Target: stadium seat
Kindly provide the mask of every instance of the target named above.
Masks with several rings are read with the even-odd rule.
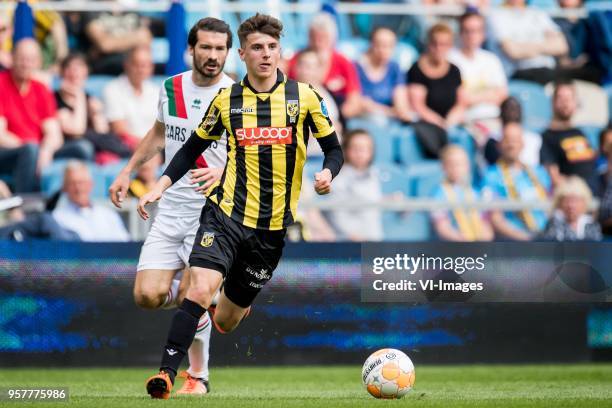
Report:
[[[41,192],[48,197],[61,190],[63,182],[64,170],[69,160],[54,160],[48,167],[43,170],[41,177]],[[107,196],[108,187],[105,174],[103,168],[94,164],[88,164],[94,184],[92,192],[92,198],[106,198]]]
[[[381,164],[375,166],[378,170],[383,194],[387,195],[397,193],[401,193],[408,197],[413,196],[413,185],[411,177],[399,166],[392,164]]]
[[[111,81],[115,77],[108,75],[91,75],[88,79],[85,88],[86,88],[86,92],[92,96],[99,98],[102,98],[103,90],[107,83]]]
[[[416,197],[426,198],[432,195],[437,186],[439,186],[443,179],[443,174],[440,162],[436,160],[429,160],[417,163],[409,167],[406,173],[411,179],[413,184],[412,188]]]
[[[366,39],[355,37],[344,40],[339,41],[337,47],[338,51],[349,59],[354,61],[359,59],[360,55],[368,49],[369,43]]]
[[[153,62],[159,64],[164,64],[168,61],[169,53],[169,46],[168,42],[166,38],[159,38],[157,37],[153,39],[151,47]]]
[[[528,128],[537,131],[544,129],[548,124],[552,116],[551,109],[551,102],[541,85],[531,82],[520,80],[511,80],[509,83],[509,93],[521,102],[523,115],[523,125]]]
[[[599,150],[599,134],[602,129],[601,127],[593,126],[579,126],[580,129],[587,137],[594,149]]]
[[[398,64],[402,73],[407,72],[414,63],[418,59],[419,55],[418,51],[412,44],[402,41],[397,43],[393,58]]]
[[[431,228],[428,214],[424,212],[413,212],[409,213],[393,212],[388,211],[383,214],[383,228],[385,241],[428,241],[431,236]]]
[[[422,148],[419,143],[413,128],[409,126],[401,126],[397,131],[396,136],[398,160],[402,165],[407,166],[423,161],[425,158]]]
[[[396,162],[396,155],[395,151],[396,143],[393,132],[386,131],[382,133],[380,127],[374,122],[365,118],[353,118],[347,122],[347,129],[365,129],[373,138],[375,147],[374,158],[374,163],[379,164],[388,164]]]

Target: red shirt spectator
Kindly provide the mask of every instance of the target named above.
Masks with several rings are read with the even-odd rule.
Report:
[[[3,96],[0,99],[0,111],[6,120],[8,131],[14,134],[24,143],[31,143],[40,144],[43,137],[43,132],[42,125],[43,121],[56,116],[56,105],[54,97],[50,91],[44,84],[33,79],[29,83],[27,89],[21,94],[9,71],[0,72],[0,94]]]
[[[333,96],[341,98],[343,100],[352,92],[361,92],[358,75],[355,67],[353,63],[341,54],[334,50],[332,53],[328,71],[323,83]],[[295,69],[299,52],[289,61],[288,76],[295,79],[296,74]]]

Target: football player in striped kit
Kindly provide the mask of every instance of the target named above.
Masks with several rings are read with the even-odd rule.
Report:
[[[227,158],[226,139],[221,139],[198,159],[194,168],[172,187],[165,192],[159,203],[158,213],[141,251],[134,288],[135,301],[139,306],[149,309],[174,307],[181,302],[189,282],[188,261],[198,227],[200,213],[205,201],[204,192],[219,179]],[[152,128],[141,142],[130,160],[110,188],[110,196],[113,203],[119,208],[127,193],[131,173],[163,150],[167,164],[199,124],[206,108],[221,89],[231,86],[233,82],[223,71],[225,61],[232,44],[232,36],[229,26],[223,21],[213,18],[204,18],[197,22],[190,31],[188,37],[189,51],[193,58],[193,66],[190,70],[166,79],[160,92],[157,119]],[[199,321],[197,333],[188,353],[190,366],[187,372],[187,378],[179,394],[206,394],[210,390],[208,380],[208,352],[211,328],[209,315],[205,314]],[[179,277],[184,270],[183,279]]]

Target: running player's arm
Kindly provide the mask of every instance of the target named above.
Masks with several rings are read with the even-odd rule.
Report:
[[[308,108],[306,120],[313,135],[321,147],[324,154],[324,158],[322,171],[315,174],[315,189],[318,194],[326,194],[330,192],[332,179],[338,174],[344,162],[342,149],[338,141],[337,135],[329,117],[325,103],[321,96],[311,87],[306,94],[306,101]]]
[[[165,145],[165,124],[156,119],[155,123],[138,145],[132,156],[126,165],[121,171],[112,184],[109,189],[110,198],[114,205],[120,208],[122,203],[126,196],[128,191],[131,173],[139,168],[145,163],[151,159],[157,154],[163,152]]]
[[[181,178],[192,166],[200,155],[211,145],[213,141],[219,140],[224,131],[219,104],[219,95],[218,93],[208,108],[201,123],[175,155],[168,165],[164,173],[151,189],[151,190],[141,197],[138,204],[137,211],[144,220],[148,219],[149,215],[145,208],[147,204],[154,202],[160,199],[164,191]]]

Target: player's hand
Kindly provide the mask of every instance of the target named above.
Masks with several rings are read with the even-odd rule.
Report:
[[[121,172],[116,178],[113,182],[109,189],[109,193],[111,201],[117,208],[121,208],[123,202],[126,197],[129,186],[130,181],[129,174]]]
[[[223,168],[202,168],[198,169],[194,169],[190,170],[191,182],[193,184],[200,183],[204,183],[198,186],[194,189],[199,192],[205,192],[218,180],[219,180],[223,172]]]
[[[145,208],[146,205],[157,201],[161,198],[163,191],[156,185],[154,188],[142,196],[139,200],[137,210],[139,214],[143,220],[147,220],[149,218],[149,214]]]
[[[331,189],[332,174],[330,170],[326,168],[319,172],[315,174],[314,178],[315,180],[314,187],[317,194],[322,195],[330,193]]]

